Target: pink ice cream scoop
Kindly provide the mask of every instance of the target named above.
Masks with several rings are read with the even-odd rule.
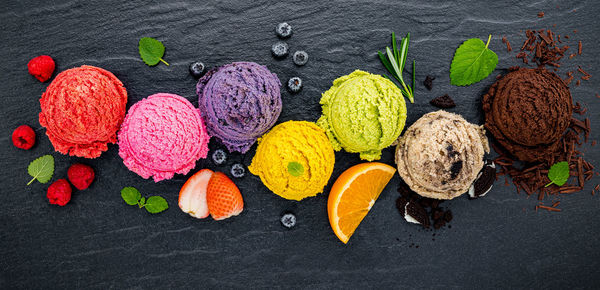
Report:
[[[172,178],[175,173],[186,174],[195,167],[196,161],[207,156],[209,138],[203,121],[197,109],[187,100],[179,95],[164,93],[157,93],[138,102],[129,109],[118,135],[119,154],[123,159],[124,164],[132,171],[144,178],[153,177],[155,182]]]

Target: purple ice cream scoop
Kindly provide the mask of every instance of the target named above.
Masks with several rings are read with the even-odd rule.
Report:
[[[206,125],[209,135],[218,139],[227,147],[230,152],[237,151],[243,153],[247,152],[257,139],[273,126],[280,114],[282,107],[280,90],[281,84],[276,74],[269,71],[266,67],[253,62],[234,62],[211,70],[197,82],[197,93],[199,97],[199,108]]]

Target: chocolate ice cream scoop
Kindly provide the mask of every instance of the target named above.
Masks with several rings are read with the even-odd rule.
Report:
[[[520,160],[529,162],[550,160],[560,145],[560,140],[570,123],[572,112],[572,98],[568,88],[559,76],[542,68],[533,69],[527,68],[521,68],[506,75],[492,86],[483,98],[483,109],[485,113],[486,127],[503,147]]]

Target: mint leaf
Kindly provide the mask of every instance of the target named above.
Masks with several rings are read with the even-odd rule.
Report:
[[[154,213],[158,213],[168,209],[168,204],[166,200],[162,197],[158,196],[150,196],[146,201],[145,206],[144,206],[147,211],[154,214]]]
[[[161,58],[164,56],[165,48],[163,44],[159,41],[153,38],[148,37],[144,37],[139,40],[139,52],[140,56],[145,63],[150,66],[156,65],[161,61],[168,66],[169,64]]]
[[[451,64],[450,73],[451,84],[458,86],[466,86],[480,81],[487,77],[495,68],[498,62],[498,56],[492,51],[488,47],[491,38],[490,34],[487,44],[484,44],[482,40],[477,38],[470,39],[461,44],[456,51]]]
[[[46,183],[52,178],[54,171],[54,159],[52,155],[45,155],[38,158],[31,162],[28,167],[28,174],[34,178],[26,184],[29,185],[36,179],[41,183]]]
[[[139,199],[140,201],[141,195],[140,193],[136,188],[132,187],[126,187],[121,190],[121,196],[124,201],[129,205],[134,205],[138,204]]]
[[[298,177],[302,175],[304,171],[303,165],[297,162],[289,162],[288,165],[288,173],[293,176]]]
[[[570,172],[569,165],[566,161],[562,161],[552,165],[548,173],[548,177],[551,181],[550,183],[546,185],[546,187],[550,186],[552,184],[556,184],[557,186],[561,186],[565,184],[570,176]]]
[[[140,208],[144,206],[146,202],[146,198],[144,197],[143,197],[139,200],[138,204]]]

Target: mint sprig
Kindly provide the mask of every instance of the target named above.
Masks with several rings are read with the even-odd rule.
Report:
[[[162,197],[158,196],[151,196],[147,198],[141,196],[141,194],[136,188],[132,187],[126,187],[121,190],[121,196],[124,201],[129,205],[136,205],[140,208],[145,208],[148,212],[153,213],[159,213],[169,208],[166,200]]]
[[[495,68],[498,62],[498,57],[493,51],[488,48],[491,38],[490,34],[486,44],[478,38],[469,39],[462,43],[457,49],[451,64],[450,73],[451,84],[458,86],[466,86],[480,81],[487,77]]]
[[[555,183],[558,187],[564,185],[567,181],[570,175],[570,170],[569,165],[566,161],[562,161],[555,164],[551,166],[550,170],[548,172],[548,177],[551,181],[550,183],[545,186],[547,187],[551,185]]]
[[[139,40],[139,48],[138,46],[140,56],[145,63],[150,66],[156,65],[160,62],[162,62],[169,67],[169,64],[161,58],[164,56],[165,48],[163,44],[159,41],[153,38],[149,37],[144,37]]]
[[[300,176],[304,173],[304,169],[303,165],[297,162],[289,162],[287,167],[288,171],[289,174],[295,177],[299,177]]]
[[[399,51],[397,47],[397,42],[395,37],[395,33],[392,32],[392,49],[386,46],[386,53],[385,55],[379,51],[377,52],[382,63],[390,73],[401,85],[399,87],[403,95],[409,99],[411,103],[414,103],[415,74],[415,62],[413,59],[412,82],[412,87],[405,84],[402,74],[406,63],[410,36],[408,32],[405,38],[401,39]],[[384,75],[383,76],[391,80],[388,76]]]
[[[26,185],[30,185],[33,181],[37,180],[41,183],[47,183],[52,178],[54,171],[54,159],[52,155],[45,155],[38,158],[31,162],[28,167],[28,174],[33,177]]]

